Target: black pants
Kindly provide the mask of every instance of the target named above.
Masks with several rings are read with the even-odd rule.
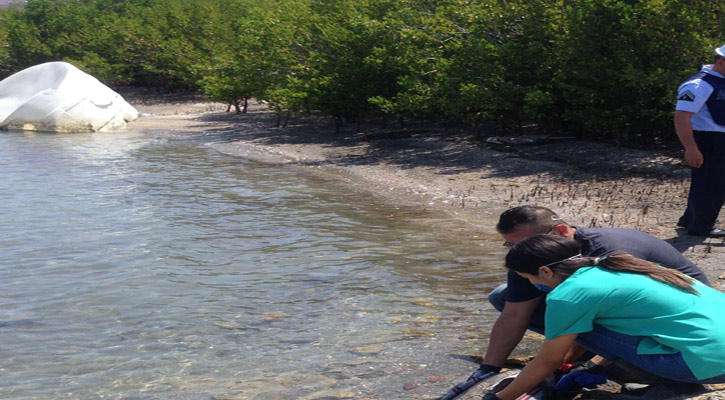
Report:
[[[691,234],[706,234],[712,230],[725,200],[725,132],[714,132],[694,131],[694,137],[698,147],[704,158],[704,164],[699,168],[691,168],[691,183],[686,211],[683,217],[687,231]]]

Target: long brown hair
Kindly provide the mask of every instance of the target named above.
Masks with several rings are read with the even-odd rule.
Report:
[[[651,278],[689,292],[698,293],[693,286],[694,279],[675,270],[668,268],[663,268],[653,263],[625,253],[614,254],[603,258],[580,256],[581,245],[572,239],[556,235],[534,235],[514,244],[506,255],[506,267],[518,272],[538,275],[540,266],[548,266],[566,279],[581,267],[596,265],[615,271],[645,275]]]

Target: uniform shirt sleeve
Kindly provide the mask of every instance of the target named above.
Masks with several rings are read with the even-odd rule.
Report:
[[[678,99],[676,105],[676,110],[696,113],[702,108],[712,92],[713,88],[701,79],[696,79],[683,83],[678,90]]]

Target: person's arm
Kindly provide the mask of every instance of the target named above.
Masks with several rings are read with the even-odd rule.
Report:
[[[543,295],[531,300],[520,302],[506,302],[504,308],[493,326],[490,337],[488,349],[482,363],[486,365],[490,365],[498,367],[502,366],[523,337],[527,329],[534,311],[539,304],[543,300]]]
[[[575,341],[577,334],[566,334],[550,340],[545,340],[539,353],[522,371],[510,384],[496,394],[501,400],[513,400],[522,394],[533,388],[557,370],[560,366],[564,357]]]
[[[690,112],[677,110],[675,111],[674,120],[675,129],[678,137],[685,150],[685,162],[692,167],[698,168],[702,166],[704,159],[694,139],[692,124],[690,119],[694,113]]]
[[[587,350],[582,346],[576,343],[574,343],[567,353],[562,363],[574,364]]]

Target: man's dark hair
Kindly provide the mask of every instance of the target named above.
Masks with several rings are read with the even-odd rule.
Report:
[[[556,213],[549,209],[544,207],[531,205],[525,205],[512,208],[502,213],[498,222],[496,228],[499,233],[506,234],[514,232],[521,228],[522,226],[527,225],[531,227],[533,233],[540,234],[544,234],[550,232],[553,227],[561,224],[568,225],[565,221],[560,218]]]

